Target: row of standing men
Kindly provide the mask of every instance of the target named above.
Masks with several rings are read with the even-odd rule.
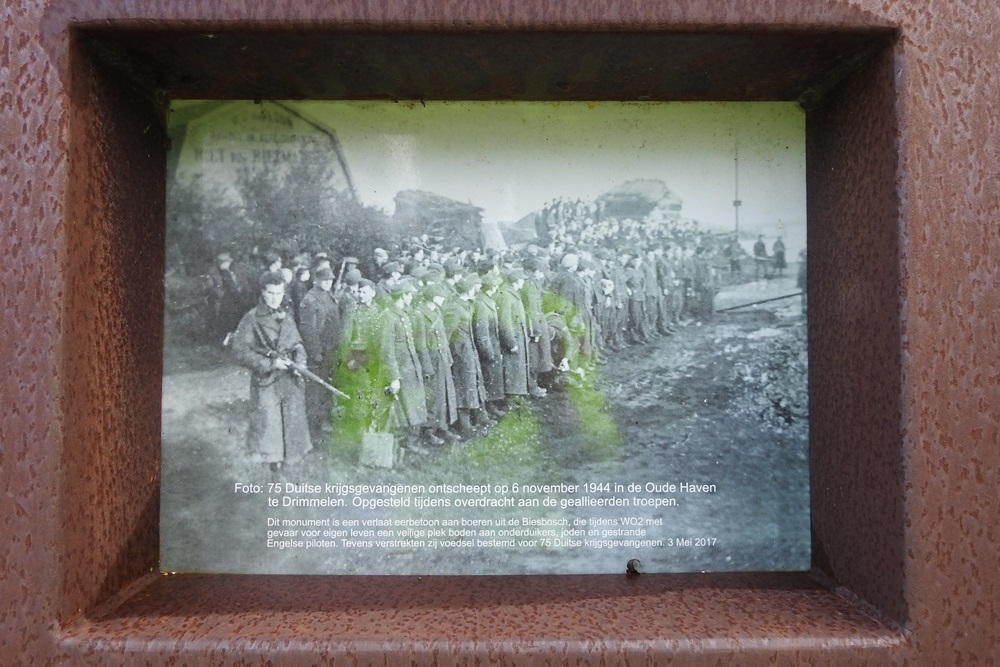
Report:
[[[541,253],[472,264],[458,254],[414,265],[405,274],[402,262],[380,261],[378,283],[364,278],[351,261],[337,280],[325,264],[312,272],[313,285],[292,309],[286,276],[270,271],[260,279],[260,302],[243,315],[230,341],[237,360],[251,370],[251,411],[248,445],[253,458],[276,466],[302,458],[317,441],[328,441],[337,454],[353,457],[365,432],[395,432],[403,446],[421,455],[430,448],[485,434],[514,404],[586,379],[609,353],[669,333],[689,318],[710,318],[716,286],[715,271],[696,249],[658,247],[639,254],[606,250],[567,252],[555,261]],[[303,368],[328,381],[348,398],[336,398],[318,383],[304,383],[296,368]]]

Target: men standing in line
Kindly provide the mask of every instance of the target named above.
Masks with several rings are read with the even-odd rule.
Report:
[[[252,460],[270,464],[272,470],[280,470],[285,463],[295,463],[312,449],[305,408],[303,379],[294,372],[294,364],[306,364],[307,356],[298,330],[292,318],[281,306],[285,296],[285,283],[280,273],[270,272],[260,278],[260,303],[243,316],[233,337],[232,348],[239,363],[251,370],[249,427],[247,435],[247,446]]]

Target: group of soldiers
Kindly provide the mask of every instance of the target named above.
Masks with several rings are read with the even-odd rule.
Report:
[[[251,413],[248,443],[252,457],[275,467],[301,459],[317,442],[326,442],[341,454],[355,454],[365,432],[392,432],[408,450],[421,454],[441,445],[483,435],[515,404],[582,381],[613,352],[669,334],[683,321],[712,317],[717,274],[699,246],[665,243],[643,249],[528,246],[519,251],[445,250],[418,237],[394,252],[376,249],[363,274],[355,257],[342,258],[336,271],[324,253],[311,258],[310,265],[283,271],[277,256],[257,282],[258,302],[241,316],[227,339],[238,362],[251,370]],[[225,285],[236,281],[230,254],[221,253],[212,284]],[[221,288],[214,292],[216,317],[233,316],[235,296]]]

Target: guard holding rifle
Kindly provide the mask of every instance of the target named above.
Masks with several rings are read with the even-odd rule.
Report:
[[[271,470],[280,470],[285,463],[295,463],[312,449],[306,414],[302,372],[306,363],[306,352],[294,320],[282,307],[285,291],[284,280],[280,272],[267,272],[260,278],[261,290],[259,303],[242,317],[233,338],[232,349],[239,363],[251,370],[250,391],[250,408],[247,444],[250,456],[255,461],[270,464]]]

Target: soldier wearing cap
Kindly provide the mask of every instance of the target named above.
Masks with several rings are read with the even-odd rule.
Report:
[[[403,275],[403,268],[401,263],[397,261],[390,261],[383,264],[380,268],[380,278],[376,286],[377,292],[380,296],[386,296],[393,292],[394,286],[398,285]]]
[[[446,276],[445,270],[442,264],[435,262],[429,262],[424,268],[427,270],[424,279],[425,284],[430,285],[437,285],[445,282]]]
[[[386,308],[382,311],[379,358],[383,371],[384,390],[395,399],[391,403],[388,418],[388,426],[403,436],[403,445],[421,454],[421,449],[415,441],[416,432],[427,420],[427,410],[423,379],[423,369],[417,352],[411,319],[408,313],[417,289],[411,280],[401,280],[389,286],[390,298]]]
[[[475,342],[483,372],[487,402],[485,408],[491,416],[498,418],[503,414],[503,403],[506,395],[505,391],[503,357],[500,339],[498,313],[494,297],[500,285],[500,276],[490,271],[481,277],[482,288],[475,297],[473,316]]]
[[[577,306],[583,314],[583,318],[586,329],[586,333],[581,350],[589,361],[597,361],[600,355],[602,341],[601,328],[595,313],[595,307],[597,299],[596,290],[594,283],[594,279],[598,265],[587,252],[587,256],[581,256],[578,266],[577,275],[584,288],[582,302]]]
[[[294,270],[294,278],[288,286],[288,292],[292,307],[293,314],[297,322],[301,322],[301,313],[300,309],[302,300],[308,292],[313,286],[313,278],[309,268],[305,266],[300,266]]]
[[[704,320],[711,320],[714,314],[714,297],[718,290],[715,269],[709,263],[702,246],[698,246],[695,250],[692,260],[693,271],[692,276],[692,290],[693,294],[689,311],[694,318]]]
[[[386,382],[380,359],[382,304],[375,301],[375,286],[370,280],[360,279],[358,283],[358,300],[339,346],[333,374],[334,385],[351,398],[341,403],[335,412],[331,450],[334,454],[346,456],[350,460],[356,459],[363,434],[370,430],[381,430],[386,428],[391,397],[384,391]]]
[[[320,268],[316,273],[314,287],[307,292],[301,301],[299,327],[309,362],[309,369],[322,378],[330,378],[343,329],[343,323],[339,306],[332,291],[333,275],[329,268]],[[306,402],[311,432],[315,438],[326,433],[329,425],[329,417],[332,406],[330,393],[311,382],[306,388]]]
[[[595,274],[594,286],[595,290],[595,317],[601,329],[602,335],[602,345],[605,349],[616,350],[615,339],[618,330],[618,324],[617,320],[618,310],[617,306],[618,300],[617,288],[610,269],[612,262],[612,254],[607,249],[599,251],[597,261],[600,273]]]
[[[359,286],[362,280],[361,272],[356,268],[345,271],[342,282],[342,288],[338,293],[335,289],[334,298],[336,302],[341,322],[341,336],[350,333],[351,321],[359,303]]]
[[[645,306],[644,311],[646,318],[646,330],[652,338],[667,333],[657,326],[661,319],[661,312],[663,289],[659,282],[659,277],[656,265],[655,251],[650,247],[646,252],[641,268],[645,290]]]
[[[531,273],[525,276],[525,281],[521,291],[522,302],[525,310],[529,341],[528,345],[529,391],[533,396],[540,397],[546,395],[546,390],[538,385],[538,376],[553,370],[551,343],[552,334],[542,307],[542,293],[545,277],[544,270],[547,264],[537,256],[528,258],[525,262],[525,266]]]
[[[484,410],[486,399],[485,381],[479,354],[475,341],[474,324],[474,300],[480,285],[478,278],[474,276],[466,276],[458,280],[454,286],[458,296],[450,299],[443,304],[443,313],[446,330],[449,340],[453,363],[452,369],[456,393],[456,403],[458,411],[457,428],[460,434],[467,437],[473,434],[472,420],[475,416],[478,425],[485,425],[490,421]]]
[[[581,274],[584,269],[580,269],[580,257],[575,253],[567,253],[560,261],[560,269],[553,278],[552,290],[563,300],[546,309],[549,313],[554,311],[563,313],[568,327],[572,334],[572,339],[564,341],[570,346],[563,350],[565,356],[575,360],[579,354],[589,359],[594,353],[593,344],[596,324],[593,319],[592,305],[593,301],[593,291],[589,289]]]
[[[675,308],[676,277],[672,262],[669,257],[670,244],[667,243],[655,250],[655,262],[659,285],[662,291],[660,317],[657,324],[662,334],[673,334],[677,315]]]
[[[498,320],[498,328],[503,364],[504,389],[507,396],[521,396],[529,394],[528,335],[528,320],[521,297],[521,291],[525,283],[526,275],[523,269],[513,268],[508,271],[506,279],[501,285],[495,296]]]
[[[628,297],[628,303],[627,307],[628,317],[626,336],[629,343],[647,343],[651,336],[648,330],[648,319],[646,315],[646,296],[644,274],[641,268],[642,260],[640,256],[632,256],[627,259],[625,272],[626,280],[625,284]]]
[[[425,439],[433,445],[442,445],[445,440],[454,441],[459,438],[450,428],[458,420],[456,397],[456,387],[452,371],[453,363],[449,337],[445,326],[441,309],[447,297],[447,291],[439,286],[426,287],[411,307],[413,311],[411,318],[416,348],[420,358],[423,375],[428,417],[424,425]]]

